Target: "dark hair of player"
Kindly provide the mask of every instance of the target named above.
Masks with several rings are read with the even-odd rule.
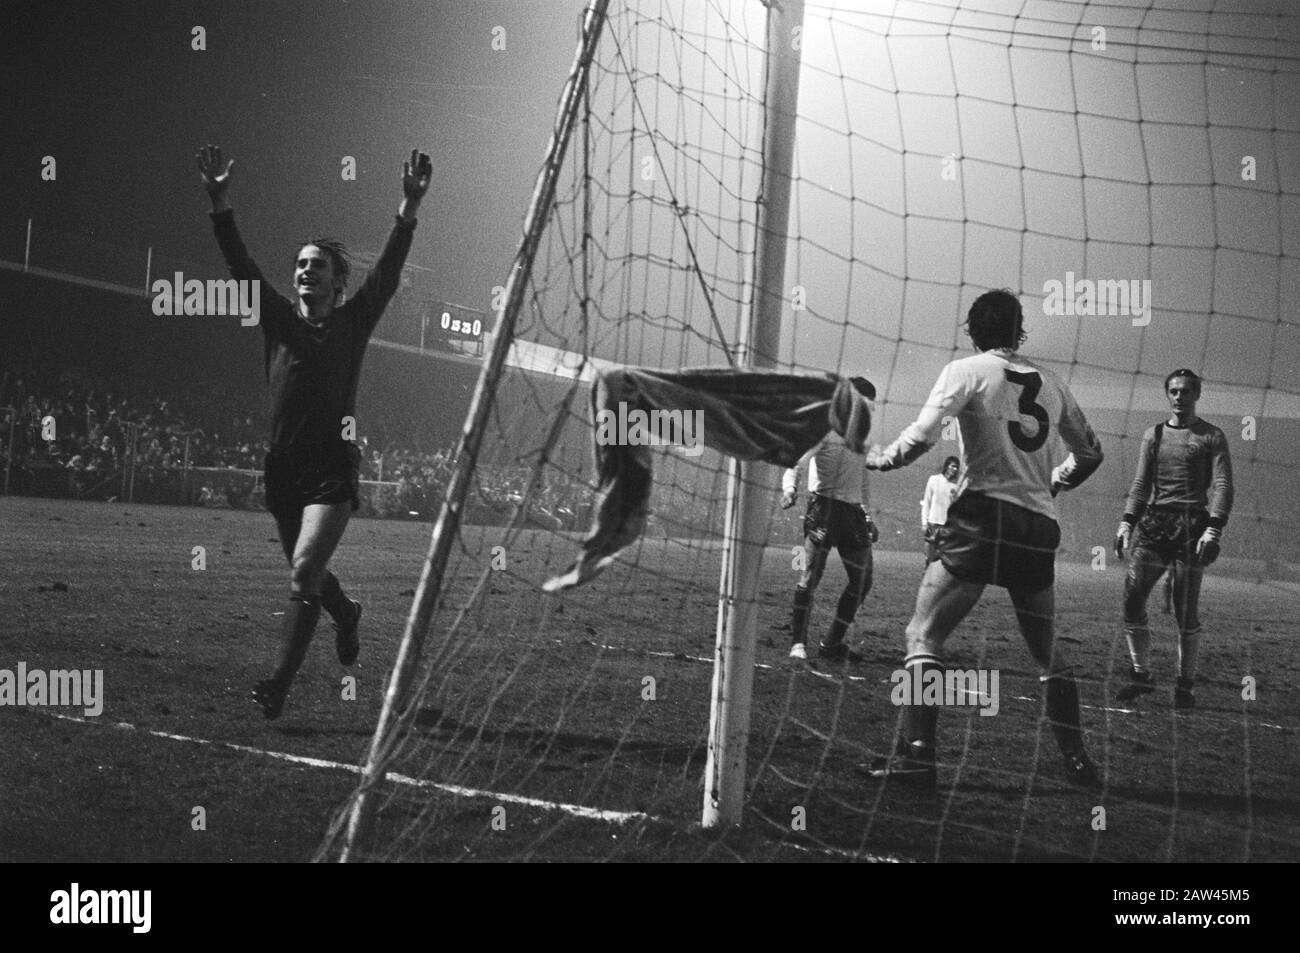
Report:
[[[854,386],[857,391],[869,400],[875,400],[877,395],[875,386],[865,377],[858,376],[850,378],[850,383]]]
[[[1028,338],[1023,328],[1023,312],[1019,299],[1007,288],[987,292],[979,296],[970,308],[965,326],[966,332],[978,350],[985,351],[997,348],[1016,348]]]
[[[1201,378],[1192,370],[1185,368],[1181,368],[1171,372],[1166,378],[1164,384],[1165,391],[1167,392],[1170,384],[1176,378],[1182,377],[1187,379],[1195,395],[1198,400],[1201,394]]]
[[[944,459],[943,463],[940,469],[941,473],[946,471],[949,466],[954,464],[960,467],[960,461],[958,457],[950,455]]]
[[[350,259],[345,245],[336,239],[326,237],[310,240],[302,243],[298,249],[313,245],[322,251],[331,263],[335,277],[339,280],[340,288],[345,288],[350,274]],[[298,260],[295,256],[295,265]]]

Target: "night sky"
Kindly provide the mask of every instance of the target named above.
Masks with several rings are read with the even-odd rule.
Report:
[[[399,202],[401,161],[413,146],[430,152],[436,172],[409,261],[437,272],[431,289],[440,297],[487,309],[491,286],[501,282],[516,248],[526,205],[575,48],[583,4],[577,0],[486,2],[158,2],[67,3],[36,1],[3,4],[0,59],[4,137],[0,138],[0,258],[21,255],[27,219],[34,218],[33,263],[39,264],[52,229],[85,233],[114,247],[102,251],[123,284],[143,279],[144,250],[151,245],[159,261],[175,259],[219,267],[193,154],[203,142],[219,143],[236,164],[231,198],[250,249],[281,291],[290,283],[289,262],[299,240],[325,234],[337,235],[355,250],[377,252]],[[47,154],[56,158],[56,181],[41,181],[41,161]],[[341,179],[343,156],[356,158],[356,181]],[[191,50],[193,27],[206,29],[206,51]],[[504,27],[505,50],[493,50],[494,27]]]

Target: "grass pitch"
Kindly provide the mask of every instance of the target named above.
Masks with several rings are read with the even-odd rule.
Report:
[[[1300,856],[1300,762],[1295,735],[1300,709],[1300,654],[1293,636],[1297,585],[1233,579],[1213,570],[1205,582],[1198,708],[1175,713],[1169,695],[1176,663],[1176,632],[1152,595],[1159,692],[1129,707],[1110,701],[1128,666],[1118,619],[1122,569],[1058,566],[1058,630],[1080,671],[1088,745],[1107,781],[1104,793],[1080,792],[1061,779],[1054,741],[1040,717],[1037,682],[1004,593],[992,588],[950,642],[949,666],[1000,670],[1000,714],[986,719],[970,707],[941,713],[939,797],[927,801],[865,781],[851,767],[887,747],[896,715],[888,694],[921,569],[918,554],[878,552],[874,586],[851,636],[867,663],[844,668],[785,659],[791,569],[788,551],[769,551],[764,570],[745,827],[722,836],[699,832],[718,579],[716,548],[647,539],[628,562],[564,598],[543,598],[534,584],[575,555],[573,542],[537,531],[523,534],[508,549],[509,562],[450,639],[441,615],[428,642],[433,665],[418,724],[394,768],[426,784],[386,784],[368,856],[400,859],[665,860],[893,858],[912,860],[1294,860]],[[336,665],[330,627],[323,623],[281,720],[265,722],[247,694],[273,663],[287,576],[269,515],[259,513],[0,498],[0,600],[7,621],[0,639],[0,669],[103,669],[106,701],[98,718],[67,708],[0,707],[0,859],[34,861],[295,861],[310,858],[356,779],[347,769],[364,756],[428,539],[426,524],[354,520],[333,565],[350,593],[365,602],[362,661],[351,671]],[[469,528],[447,600],[452,611],[465,605],[501,531]],[[843,579],[834,556],[815,603],[812,637],[823,632]],[[578,816],[558,804],[630,815]],[[205,547],[206,570],[193,569],[195,546]],[[1254,680],[1254,700],[1242,699],[1246,677]],[[356,675],[355,701],[341,680]]]

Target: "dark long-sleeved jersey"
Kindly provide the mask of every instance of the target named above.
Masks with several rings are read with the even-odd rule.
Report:
[[[415,223],[404,223],[399,217],[380,256],[356,294],[318,323],[302,318],[295,304],[272,290],[251,258],[235,225],[232,211],[211,214],[218,242],[233,279],[260,281],[260,322],[265,342],[265,362],[270,391],[272,425],[271,442],[275,448],[340,440],[346,417],[355,417],[356,392],[366,345],[387,304],[398,287],[401,271],[411,245]]]
[[[1233,482],[1230,456],[1225,435],[1219,428],[1199,418],[1190,427],[1178,427],[1164,423],[1156,460],[1156,426],[1148,428],[1144,434],[1139,454],[1137,471],[1126,502],[1125,519],[1131,522],[1141,516],[1147,505],[1208,509],[1211,525],[1223,526],[1229,517],[1233,501]]]

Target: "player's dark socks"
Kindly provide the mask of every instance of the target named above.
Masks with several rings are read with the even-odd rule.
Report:
[[[1179,676],[1176,681],[1174,697],[1175,708],[1185,709],[1195,707],[1194,684],[1194,679]]]
[[[336,576],[331,572],[327,571],[321,588],[320,601],[323,607],[336,622],[341,620],[345,621],[351,618],[353,612],[352,603],[347,597]]]
[[[1040,679],[1046,685],[1046,713],[1060,749],[1067,756],[1084,751],[1080,720],[1080,713],[1077,683],[1071,673],[1058,673]]]
[[[335,618],[334,625],[336,632],[336,652],[339,662],[345,666],[350,666],[356,662],[360,647],[358,632],[358,628],[362,613],[362,607],[360,603],[354,600],[348,600],[348,615],[342,618]]]
[[[1179,632],[1179,681],[1186,680],[1189,684],[1193,682],[1196,674],[1201,633],[1201,627],[1197,626]]]
[[[910,703],[903,706],[901,725],[902,740],[910,744],[918,744],[931,751],[935,748],[939,704],[923,704],[923,697],[917,697],[917,689],[913,687]],[[925,686],[937,677],[940,686],[939,701],[942,702],[942,685],[944,670],[942,663],[937,657],[927,654],[919,654],[908,658],[904,663],[911,686]],[[920,671],[919,680],[916,671],[917,667]]]
[[[289,600],[282,625],[281,645],[279,661],[271,681],[282,686],[287,691],[303,661],[313,636],[321,611],[318,596],[306,594],[292,594]]]
[[[837,646],[843,642],[848,629],[856,615],[861,600],[858,599],[856,590],[847,586],[842,593],[837,604],[835,617],[830,626],[827,638],[822,644],[826,646]]]
[[[792,643],[806,643],[808,622],[813,591],[802,586],[796,586],[794,591],[792,621]]]
[[[1150,632],[1145,615],[1140,622],[1125,624],[1125,632],[1130,652],[1131,663],[1135,671],[1142,673],[1148,671],[1150,652]]]

